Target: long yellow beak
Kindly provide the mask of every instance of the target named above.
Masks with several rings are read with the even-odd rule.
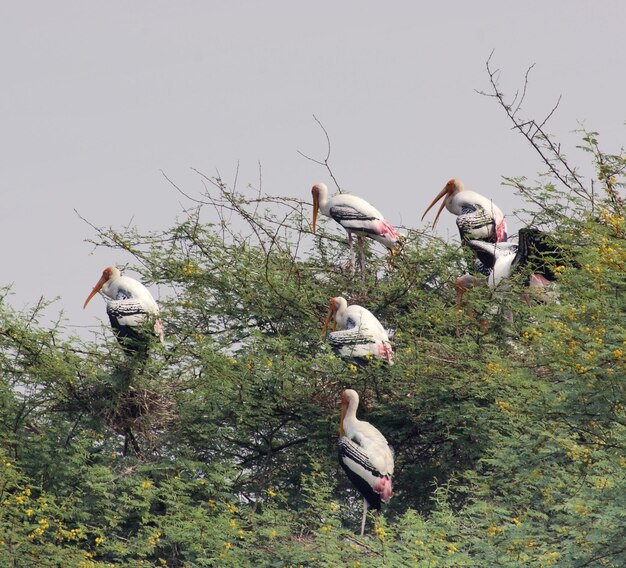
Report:
[[[335,305],[333,300],[331,300],[330,307],[322,329],[322,338],[325,337],[328,328],[332,319],[333,324],[331,329],[335,332],[337,323],[333,317],[336,313]]]
[[[448,196],[450,192],[447,185],[435,198],[428,207],[422,216],[421,220],[423,220],[426,215],[431,208],[443,197],[444,197],[443,201],[436,215],[435,219],[433,223],[433,230],[437,223],[439,217],[442,211],[446,204]]]
[[[315,233],[316,231],[316,225],[319,207],[319,196],[318,194],[315,190],[312,195],[313,195],[313,211],[312,228],[312,232]]]
[[[107,280],[107,279],[108,278],[103,275],[97,283],[89,295],[84,303],[83,308],[84,310],[90,301],[100,290]]]
[[[343,424],[348,405],[348,404],[345,398],[342,393],[342,402],[341,409],[340,418],[339,437],[343,437],[345,433]]]

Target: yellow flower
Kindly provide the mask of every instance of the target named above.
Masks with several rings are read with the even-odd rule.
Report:
[[[142,490],[146,490],[152,487],[153,484],[151,480],[143,480],[141,484],[141,488]]]
[[[34,515],[34,510],[29,508],[29,509],[26,510],[26,513],[28,517],[30,517]]]
[[[273,362],[272,360],[268,360],[266,363],[267,368],[268,367],[272,367],[273,366]]]
[[[100,536],[99,536],[95,538],[95,542],[96,546],[98,546],[104,541],[104,537]]]
[[[378,538],[381,542],[384,542],[386,536],[386,532],[384,528],[381,526],[376,526],[375,529],[376,534]]]
[[[510,408],[510,403],[509,403],[505,401],[496,401],[496,405],[498,406],[500,411],[503,413],[511,413]]]
[[[321,527],[321,531],[326,534],[327,533],[332,530],[332,526],[330,524],[326,524]]]
[[[353,364],[350,364],[348,368],[351,370],[349,371],[355,372],[357,371],[357,367]]]
[[[228,551],[232,548],[232,544],[229,542],[224,542],[224,548]]]
[[[153,534],[147,539],[149,544],[153,546],[157,544],[159,541],[162,534],[159,530],[155,530]]]
[[[268,495],[272,498],[276,496],[277,495],[276,491],[275,491],[271,488],[267,490]]]

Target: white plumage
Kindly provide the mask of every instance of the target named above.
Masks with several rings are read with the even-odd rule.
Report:
[[[427,213],[442,197],[444,198],[433,223],[434,228],[444,207],[453,214],[457,216],[457,225],[462,240],[471,239],[492,242],[503,242],[507,240],[507,228],[504,214],[491,200],[474,191],[465,190],[462,181],[455,179],[451,179],[431,203],[422,216],[422,221]]]
[[[347,388],[342,394],[342,405],[340,423],[339,456],[340,463],[349,478],[364,498],[364,506],[361,527],[361,535],[363,535],[368,507],[376,510],[380,510],[382,502],[387,503],[391,498],[393,491],[392,478],[394,470],[394,456],[393,451],[380,431],[369,423],[356,418],[356,414],[359,403],[359,397],[356,391]]]
[[[392,251],[398,248],[401,243],[401,236],[376,208],[362,198],[348,194],[340,194],[330,197],[327,186],[323,183],[317,183],[312,187],[313,205],[313,215],[312,228],[315,233],[318,210],[324,215],[333,219],[341,225],[347,232],[349,245],[352,253],[352,234],[356,234],[358,238],[367,237],[379,242]],[[364,262],[362,250],[361,252],[361,266]]]
[[[101,277],[84,303],[84,309],[95,294],[101,291],[107,304],[107,312],[111,324],[121,344],[133,352],[145,343],[145,338],[141,337],[140,329],[150,317],[154,317],[154,333],[163,343],[164,339],[163,327],[159,315],[159,308],[152,295],[144,285],[131,277],[123,276],[114,265],[104,270]]]
[[[368,309],[355,304],[348,306],[346,299],[342,297],[336,297],[331,299],[329,311],[324,326],[324,333],[334,318],[334,324],[333,328],[338,327],[338,331],[333,331],[328,335],[328,340],[332,346],[340,355],[360,359],[366,359],[373,356],[393,365],[393,350],[387,332],[376,317]]]

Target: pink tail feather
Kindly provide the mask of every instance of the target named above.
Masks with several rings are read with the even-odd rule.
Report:
[[[391,499],[393,492],[392,479],[388,476],[382,476],[374,487],[375,491],[380,494],[381,500],[382,502],[387,503]]]
[[[395,363],[394,362],[393,350],[389,344],[383,342],[379,342],[377,348],[378,346],[378,353],[381,358],[391,364]]]
[[[507,227],[506,222],[503,218],[496,226],[496,242],[503,242],[507,241],[508,236],[507,231]]]

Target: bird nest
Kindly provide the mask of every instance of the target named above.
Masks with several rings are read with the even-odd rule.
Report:
[[[156,392],[147,388],[130,386],[126,392],[117,393],[117,397],[113,404],[102,407],[98,413],[109,428],[119,434],[127,436],[131,433],[145,441],[152,448],[157,445],[161,433],[175,418],[174,405],[172,399],[162,392]]]
[[[74,399],[93,416],[101,419],[109,429],[125,438],[125,450],[131,446],[138,454],[143,450],[152,451],[158,448],[162,434],[176,418],[174,396],[174,387],[171,383],[155,385],[149,384],[133,384],[115,387],[110,384],[99,382],[83,384],[82,388],[74,392]]]

